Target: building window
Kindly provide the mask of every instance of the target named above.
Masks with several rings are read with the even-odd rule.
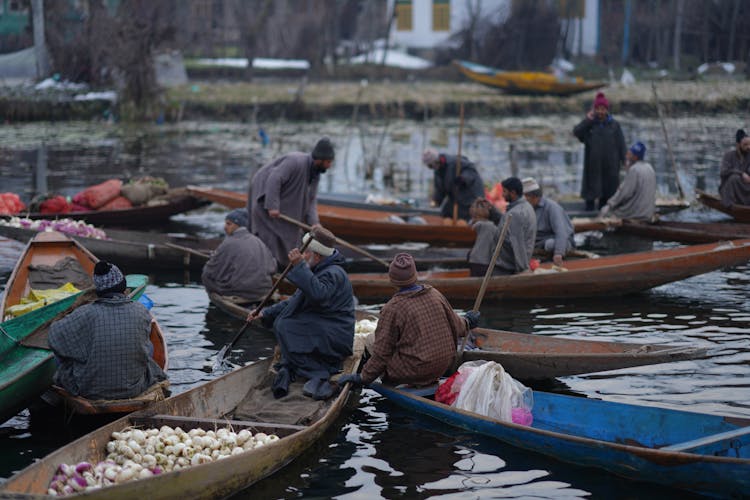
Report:
[[[395,5],[396,23],[396,27],[398,31],[410,31],[413,29],[412,8],[412,0],[397,0]]]
[[[450,0],[433,0],[432,15],[432,27],[433,31],[450,31]]]

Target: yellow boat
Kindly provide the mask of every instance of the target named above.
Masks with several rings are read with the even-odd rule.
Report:
[[[527,95],[546,95],[566,96],[607,86],[602,82],[586,82],[580,77],[568,77],[560,78],[551,73],[520,71],[505,71],[465,61],[452,61],[465,76],[479,83],[501,89],[507,93]]]

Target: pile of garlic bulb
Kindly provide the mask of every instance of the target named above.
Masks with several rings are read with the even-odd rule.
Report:
[[[372,320],[370,319],[363,319],[355,322],[355,335],[367,335],[375,331],[377,324],[377,319]]]
[[[111,439],[106,445],[107,458],[95,465],[83,462],[73,466],[61,464],[51,482],[47,494],[57,496],[70,494],[152,476],[218,460],[264,446],[280,439],[275,433],[270,435],[260,432],[253,435],[249,430],[244,429],[236,433],[228,428],[222,428],[215,431],[197,428],[186,432],[178,427],[163,426],[159,429],[141,429],[127,428],[120,432],[113,432]]]

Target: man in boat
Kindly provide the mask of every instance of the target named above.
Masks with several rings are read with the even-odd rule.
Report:
[[[601,210],[599,214],[603,217],[611,214],[621,218],[641,220],[651,220],[655,213],[656,193],[656,176],[653,167],[644,160],[646,148],[641,142],[637,142],[628,149],[626,156],[627,172],[622,184],[618,188],[615,194],[610,198],[605,206]]]
[[[530,259],[532,258],[536,236],[536,216],[533,208],[523,195],[523,183],[516,177],[509,177],[502,181],[503,195],[508,204],[505,213],[502,218],[499,225],[503,226],[508,215],[512,214],[507,232],[495,268],[495,274],[515,274],[529,270]]]
[[[73,395],[95,400],[102,399],[127,399],[140,395],[155,384],[166,379],[166,375],[152,358],[153,347],[149,340],[151,328],[151,315],[143,304],[129,299],[125,294],[126,281],[119,267],[101,260],[95,267],[93,277],[97,298],[95,302],[79,307],[63,318],[52,323],[49,333],[49,344],[59,364],[53,381]]]
[[[317,208],[317,192],[320,176],[332,166],[335,154],[333,145],[326,136],[318,141],[311,153],[293,152],[280,157],[260,168],[250,182],[248,201],[249,230],[260,238],[268,247],[280,266],[285,266],[288,262],[288,253],[300,243],[301,231],[297,226],[278,218],[282,214],[311,225],[319,223]]]
[[[735,136],[736,142],[735,148],[725,153],[722,159],[720,175],[721,179],[719,190],[722,202],[726,207],[730,207],[734,204],[741,205],[750,205],[750,136],[742,129],[738,129]]]
[[[272,276],[278,266],[267,246],[256,236],[250,233],[247,228],[247,211],[243,209],[234,209],[225,216],[224,230],[227,236],[211,256],[202,271],[202,281],[207,291],[221,295],[236,303],[249,304],[260,302],[272,288]]]
[[[376,329],[366,342],[370,357],[359,374],[345,375],[339,378],[338,383],[368,384],[382,376],[383,383],[391,385],[407,384],[417,386],[434,384],[455,362],[457,340],[479,324],[479,312],[468,311],[463,318],[456,314],[447,299],[435,288],[417,283],[417,273],[414,260],[409,253],[400,253],[394,257],[389,268],[389,277],[391,284],[398,289],[393,296],[382,308]]]
[[[434,184],[433,203],[441,208],[441,215],[445,218],[453,218],[454,204],[458,204],[458,218],[467,222],[470,218],[469,209],[472,203],[479,197],[485,197],[483,180],[473,164],[465,156],[461,156],[460,173],[457,172],[458,157],[453,155],[440,154],[432,148],[428,148],[423,153],[422,161],[426,166],[434,171],[433,186]]]
[[[278,373],[273,384],[274,397],[280,398],[288,393],[290,383],[297,378],[309,379],[302,391],[315,399],[326,399],[333,394],[334,388],[328,381],[330,375],[341,371],[343,360],[352,354],[355,321],[353,289],[347,274],[342,267],[345,258],[334,248],[335,238],[331,232],[319,226],[315,226],[313,239],[303,254],[295,247],[289,252],[288,259],[293,265],[286,278],[298,288],[289,299],[258,311],[254,310],[248,316],[248,321],[260,318],[265,326],[273,328],[281,353],[280,362],[274,366]],[[306,233],[302,242],[307,242],[313,235]]]
[[[598,198],[598,208],[601,209],[615,192],[619,184],[619,174],[621,166],[625,160],[626,146],[623,134],[619,124],[609,112],[610,103],[603,93],[599,91],[593,103],[593,107],[582,121],[573,129],[573,134],[585,145],[581,197],[586,201],[586,211],[595,211],[595,202]]]
[[[575,247],[573,224],[563,208],[554,200],[544,197],[542,188],[534,178],[524,178],[522,182],[524,196],[534,209],[536,220],[536,228],[535,249],[550,253],[553,257],[553,263],[558,266],[562,266],[564,256]]]

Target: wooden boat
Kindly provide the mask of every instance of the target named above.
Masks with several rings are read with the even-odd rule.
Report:
[[[183,188],[176,188],[170,190],[167,194],[157,200],[153,200],[150,205],[136,207],[117,210],[99,210],[71,212],[63,214],[23,213],[16,215],[34,219],[57,219],[62,217],[85,221],[90,224],[100,226],[130,227],[137,226],[155,226],[167,221],[171,216],[189,211],[207,205],[206,201],[191,195]]]
[[[493,438],[516,447],[540,453],[568,463],[605,470],[625,478],[656,483],[722,498],[744,498],[750,488],[750,419],[604,401],[535,391],[532,424],[527,426],[501,421],[439,403],[431,399],[431,391],[414,392],[372,383],[371,388],[398,405],[463,429]]]
[[[381,243],[426,242],[432,245],[443,246],[471,247],[475,239],[475,232],[463,222],[457,225],[445,224],[439,215],[417,212],[391,211],[383,210],[381,206],[376,209],[341,205],[325,205],[319,201],[317,206],[320,223],[340,238],[350,242],[369,243]],[[196,196],[233,208],[241,208],[246,206],[247,194],[215,188],[204,188],[188,186],[188,192]],[[576,232],[607,229],[608,225],[606,221],[591,219],[584,219],[579,222],[573,221]],[[403,222],[414,216],[421,218],[421,223]]]
[[[1,323],[0,341],[0,422],[7,420],[23,408],[28,401],[52,385],[52,378],[56,368],[52,353],[46,346],[47,326],[51,321],[89,300],[87,290]],[[30,290],[28,271],[30,265],[52,265],[62,258],[68,256],[76,258],[83,268],[92,273],[97,259],[76,242],[59,233],[47,232],[38,234],[26,247],[6,285],[6,290],[0,308],[0,313],[4,316],[7,307],[18,303]],[[127,282],[131,297],[136,301],[142,294],[149,279],[145,275],[127,275]]]
[[[46,494],[49,483],[61,463],[75,464],[83,460],[95,462],[105,459],[105,447],[112,433],[133,426],[149,428],[165,425],[178,426],[185,430],[199,427],[209,430],[230,426],[237,432],[242,429],[278,435],[281,439],[271,444],[217,461],[85,492],[84,498],[120,499],[147,498],[151,500],[188,498],[193,499],[207,499],[222,498],[247,487],[287,465],[321,438],[324,432],[333,425],[343,410],[350,395],[350,385],[344,386],[338,396],[327,401],[312,401],[312,406],[303,413],[296,412],[287,400],[302,398],[263,399],[263,404],[272,405],[279,418],[285,416],[285,421],[256,419],[252,421],[244,420],[237,416],[237,409],[241,404],[250,409],[257,408],[257,398],[243,404],[243,399],[254,390],[266,387],[272,378],[269,374],[271,359],[251,364],[181,394],[153,404],[146,410],[129,414],[63,447],[19,472],[0,485],[0,497],[33,498]],[[362,344],[355,339],[354,354],[344,363],[344,374],[357,372],[362,353]],[[301,381],[292,384],[302,386]]]
[[[582,340],[514,332],[484,328],[472,329],[473,347],[463,350],[461,362],[476,360],[496,361],[504,366],[507,371],[520,380],[539,380],[653,364],[679,361],[704,357],[707,349],[684,346]],[[243,321],[251,310],[240,305],[230,302],[214,294],[209,294],[211,302],[226,313]],[[377,318],[377,314],[368,311],[356,310],[357,320]]]
[[[667,283],[673,282],[721,268],[741,264],[750,259],[750,239],[724,242],[609,256],[594,259],[566,260],[564,269],[556,268],[551,264],[542,264],[536,271],[512,275],[499,275],[491,278],[486,290],[486,298],[511,300],[516,299],[563,299],[623,295],[638,292]],[[432,285],[450,299],[475,299],[482,281],[482,277],[470,277],[468,269],[430,272],[420,274],[420,282]],[[350,273],[349,277],[354,288],[355,295],[362,301],[385,300],[392,296],[394,289],[386,274]],[[282,287],[282,293],[290,293],[290,287]]]
[[[587,82],[579,77],[567,77],[559,78],[552,73],[525,71],[505,71],[466,61],[454,60],[454,64],[465,76],[474,81],[491,87],[500,89],[509,94],[532,95],[544,95],[567,96],[604,87],[607,83],[599,82]]]
[[[729,207],[724,206],[719,197],[707,193],[696,189],[696,197],[702,204],[708,207],[722,212],[734,218],[737,222],[744,223],[750,223],[750,206],[746,205],[740,205],[734,204]]]
[[[51,389],[55,396],[60,400],[58,404],[64,407],[66,414],[95,415],[107,414],[128,413],[146,408],[155,401],[164,399],[164,390],[168,386],[168,382],[159,384],[152,388],[147,393],[131,399],[109,400],[93,400],[80,396],[74,396],[60,386],[53,385]],[[153,358],[165,373],[168,369],[168,353],[165,338],[162,330],[156,319],[152,318],[150,335],[149,339],[154,348]]]
[[[170,269],[179,270],[183,269],[200,270],[207,261],[211,252],[217,248],[222,239],[217,238],[207,239],[150,232],[116,229],[105,229],[109,239],[101,239],[72,235],[70,237],[81,244],[90,252],[102,259],[116,263],[123,268],[130,267],[142,270],[157,269],[161,270]],[[13,227],[0,224],[0,236],[26,243],[38,232],[30,229]]]
[[[707,243],[707,242],[750,238],[750,224],[746,224],[726,222],[688,222],[664,221],[658,220],[653,222],[624,219],[616,231],[633,234],[663,241],[676,241],[684,243]]]

